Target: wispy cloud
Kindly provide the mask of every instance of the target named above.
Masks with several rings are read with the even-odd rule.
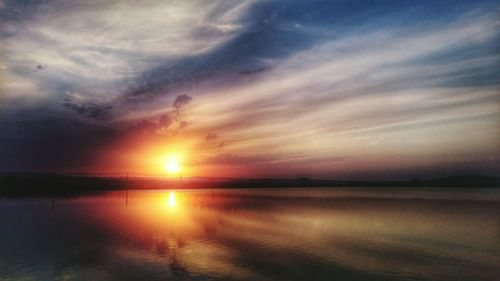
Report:
[[[405,167],[409,170],[465,167],[475,163],[486,163],[484,171],[494,171],[492,155],[497,151],[499,58],[497,52],[499,23],[494,1],[454,1],[452,9],[447,1],[433,2],[388,1],[384,4],[366,1],[319,1],[312,3],[305,1],[156,1],[87,1],[81,2],[55,1],[4,1],[0,14],[1,25],[0,41],[3,52],[0,57],[1,91],[0,109],[6,117],[0,123],[0,128],[17,131],[8,138],[20,138],[27,147],[30,139],[14,128],[17,121],[31,122],[43,118],[63,119],[85,125],[83,131],[92,135],[95,128],[105,127],[114,132],[112,140],[140,131],[164,137],[184,135],[196,140],[194,156],[198,163],[247,162],[248,168],[265,174],[277,170],[285,174],[295,174],[302,171],[331,176],[348,174],[356,170],[367,172]],[[266,166],[251,160],[254,155],[265,155]],[[87,151],[92,151],[91,144],[81,143]]]
[[[413,157],[416,161],[410,165],[427,165],[419,162],[420,155],[427,157],[427,164],[444,155],[463,153],[465,146],[472,157],[489,155],[497,140],[498,112],[498,81],[493,78],[498,72],[498,58],[489,44],[498,38],[495,19],[488,17],[465,16],[452,22],[417,30],[410,26],[407,30],[388,27],[371,33],[328,40],[317,46],[296,54],[281,62],[263,78],[250,84],[234,87],[200,98],[190,112],[193,119],[207,115],[212,117],[199,120],[204,126],[224,133],[228,138],[239,140],[231,146],[232,152],[259,151],[274,154],[276,159],[290,159],[291,164],[297,162],[289,155],[300,154],[314,160],[326,155],[374,159],[371,169],[376,169],[376,161],[386,161],[390,158],[402,158]],[[345,160],[340,167],[327,167],[334,171],[360,168],[358,161]],[[476,136],[459,133],[481,128],[481,140]],[[449,60],[429,60],[433,56],[443,57],[450,56]],[[462,57],[451,57],[454,52],[462,53]],[[393,128],[390,134],[384,133],[385,128]]]
[[[34,3],[9,2],[5,6],[2,15],[2,23],[4,27],[2,34],[2,44],[5,48],[4,64],[9,68],[6,86],[20,83],[19,76],[27,78],[44,91],[52,91],[56,96],[62,83],[67,87],[62,93],[68,90],[78,91],[89,96],[106,95],[109,100],[129,87],[136,87],[136,79],[146,70],[162,65],[168,65],[181,58],[202,54],[209,51],[230,39],[242,26],[238,21],[246,2],[241,1],[227,2],[181,1],[171,2],[167,5],[160,1],[147,1],[139,3],[132,1],[87,1],[83,3],[72,3],[64,1],[42,1]],[[29,72],[41,62],[51,65],[50,71],[45,72],[43,76]],[[23,94],[31,98],[35,98],[40,95],[26,90]]]

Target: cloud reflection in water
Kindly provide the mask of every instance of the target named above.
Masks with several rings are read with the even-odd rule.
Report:
[[[298,189],[291,192],[267,190],[155,191],[129,193],[128,206],[122,192],[86,197],[58,200],[54,211],[46,200],[5,200],[0,203],[0,218],[5,229],[0,233],[0,277],[4,280],[169,280],[330,280],[337,278],[344,280],[402,280],[406,279],[445,280],[491,280],[500,273],[496,265],[500,262],[498,214],[498,194],[489,191],[495,200],[485,201],[450,200],[457,193],[430,191],[407,192],[403,197],[392,191],[384,192]]]

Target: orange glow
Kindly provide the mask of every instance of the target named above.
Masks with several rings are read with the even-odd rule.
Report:
[[[193,175],[197,175],[201,172],[192,164],[198,157],[199,150],[196,146],[196,139],[186,136],[178,136],[167,139],[163,138],[147,137],[131,140],[129,144],[120,148],[122,154],[117,156],[121,158],[117,165],[124,165],[120,163],[126,163],[128,170],[132,170],[134,173],[142,175],[163,176],[166,174],[173,176],[177,176],[181,174],[186,177]]]
[[[130,174],[137,176],[155,176],[163,177],[165,176],[178,177],[182,175],[185,178],[196,176],[204,177],[211,176],[233,176],[240,175],[249,177],[253,176],[252,170],[243,165],[238,165],[234,166],[219,164],[204,164],[205,160],[209,159],[215,155],[204,139],[195,133],[189,134],[186,132],[173,136],[167,138],[163,137],[144,135],[139,135],[131,136],[118,145],[107,151],[102,156],[104,160],[91,172],[100,173],[119,173],[130,172]]]
[[[179,173],[181,171],[180,160],[179,162],[179,157],[175,155],[170,155],[172,156],[167,157],[165,165],[165,169],[168,173],[175,174]]]

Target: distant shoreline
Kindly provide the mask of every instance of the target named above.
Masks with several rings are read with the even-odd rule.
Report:
[[[106,191],[123,190],[180,189],[237,188],[312,188],[359,187],[440,187],[477,188],[500,188],[500,177],[488,176],[477,176],[467,175],[425,180],[393,181],[346,181],[303,178],[291,179],[236,179],[186,178],[182,180],[171,178],[166,179],[150,177],[94,177],[57,174],[16,173],[0,174],[0,196],[4,197],[19,196],[48,196],[73,195]]]

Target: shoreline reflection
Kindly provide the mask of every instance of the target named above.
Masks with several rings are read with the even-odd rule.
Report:
[[[360,198],[353,190],[349,197],[336,190],[295,190],[286,192],[273,190],[174,190],[168,191],[130,191],[127,195],[127,206],[123,205],[122,193],[110,193],[57,201],[59,206],[53,211],[38,200],[5,201],[0,204],[0,219],[6,227],[0,234],[0,280],[32,279],[41,280],[90,280],[196,280],[200,279],[223,280],[394,280],[414,279],[437,280],[491,280],[499,274],[500,253],[498,215],[500,211],[497,191],[490,191],[489,201],[466,201],[400,198],[395,195],[387,197],[364,193]],[[419,193],[433,199],[436,194]]]

